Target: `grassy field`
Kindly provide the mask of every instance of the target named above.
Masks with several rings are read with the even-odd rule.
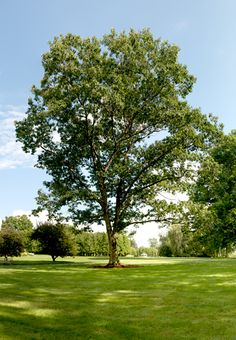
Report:
[[[124,259],[123,263],[141,265],[136,268],[102,269],[91,266],[106,263],[107,259],[87,258],[65,259],[52,264],[48,256],[31,256],[13,260],[13,264],[9,265],[0,264],[0,339],[108,339],[140,339],[144,340],[163,339],[210,339],[214,340],[229,339],[236,339],[236,259],[223,259],[219,260],[205,259]]]

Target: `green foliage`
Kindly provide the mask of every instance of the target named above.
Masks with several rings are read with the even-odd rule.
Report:
[[[35,248],[35,245],[33,241],[33,244],[31,240],[31,236],[33,229],[33,225],[28,216],[24,215],[21,215],[17,216],[8,216],[2,221],[2,225],[1,226],[2,230],[7,229],[12,229],[16,230],[20,232],[22,237],[25,249],[29,252],[34,252]]]
[[[130,255],[134,257],[137,256],[138,256],[138,248],[132,247],[131,245],[130,249],[129,254],[126,255]]]
[[[215,118],[205,116],[197,109],[192,109],[186,101],[186,97],[191,91],[195,79],[178,60],[179,47],[154,38],[148,30],[118,34],[113,30],[101,39],[94,38],[83,38],[70,34],[55,38],[50,45],[50,50],[43,55],[44,75],[39,88],[33,87],[26,118],[16,123],[17,140],[23,143],[23,151],[38,155],[37,167],[46,169],[52,180],[45,183],[47,192],[39,191],[38,201],[39,209],[47,209],[51,217],[59,216],[62,206],[68,207],[68,215],[77,223],[89,224],[104,221],[107,230],[109,245],[110,265],[118,264],[117,234],[131,224],[138,224],[153,221],[162,221],[173,214],[174,205],[157,198],[160,192],[184,189],[184,184],[192,175],[192,167],[190,162],[198,160],[206,149],[219,134]]]
[[[160,238],[159,253],[160,256],[173,256],[177,257],[186,256],[198,256],[198,254],[192,253],[192,250],[190,244],[190,240],[189,238],[183,230],[182,225],[178,224],[172,224],[170,227],[166,236],[161,236]]]
[[[71,231],[68,226],[62,224],[42,223],[33,231],[32,239],[40,242],[41,253],[48,254],[52,257],[53,263],[57,257],[74,256],[77,254],[77,250],[75,236]]]
[[[149,257],[154,257],[158,256],[158,249],[153,247],[146,247],[142,246],[137,249],[137,256],[145,256],[147,255]]]
[[[107,234],[103,232],[98,232],[94,233],[90,232],[82,232],[77,235],[78,253],[79,255],[88,256],[107,256],[109,251],[108,246],[108,241]],[[118,235],[117,246],[119,256],[126,256],[124,255],[130,254],[131,250],[130,240],[128,238],[124,233],[122,233]]]
[[[131,243],[128,237],[123,233],[119,233],[118,236],[117,243],[117,247],[118,255],[121,256],[125,256],[129,254],[130,254],[131,248]]]
[[[1,228],[3,229],[7,229],[12,228],[19,231],[24,231],[31,232],[33,227],[33,225],[29,218],[25,215],[20,215],[18,216],[12,216],[4,217],[6,218],[2,221],[2,225]]]
[[[22,236],[20,232],[12,228],[6,228],[6,227],[0,231],[0,256],[6,257],[5,258],[6,262],[7,261],[8,257],[12,257],[16,256],[16,257],[20,256],[24,249],[23,241]]]
[[[168,245],[168,244],[164,242],[160,245],[159,250],[159,256],[168,257],[174,256],[173,255],[170,245]]]
[[[236,134],[234,131],[226,136],[211,150],[209,158],[202,163],[199,170],[197,182],[192,191],[191,197],[192,203],[189,208],[188,212],[189,222],[189,230],[194,233],[194,238],[203,246],[205,251],[211,256],[222,255],[222,253],[227,253],[233,248],[236,243],[236,225],[235,223],[236,211]]]
[[[187,250],[186,252],[187,256],[206,256],[208,257],[217,256],[220,245],[220,234],[217,233],[215,226],[217,218],[211,212],[206,205],[198,203],[194,203],[190,202],[192,203],[188,203],[188,208],[187,213],[185,217],[186,221],[183,220],[183,231],[185,236],[187,240]]]

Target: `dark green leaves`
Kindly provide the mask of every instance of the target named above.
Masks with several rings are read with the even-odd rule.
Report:
[[[149,30],[125,32],[118,34],[113,30],[101,39],[93,38],[84,39],[70,34],[56,38],[50,45],[50,49],[43,57],[44,75],[39,88],[33,87],[34,98],[30,100],[26,118],[16,124],[17,139],[23,143],[23,147],[26,152],[38,153],[37,166],[45,169],[52,179],[47,185],[48,195],[43,197],[42,192],[39,198],[42,207],[57,211],[66,205],[70,214],[82,223],[104,219],[108,228],[118,232],[130,224],[155,219],[154,215],[143,213],[143,209],[150,206],[162,191],[173,191],[180,190],[181,178],[187,180],[193,176],[188,162],[196,161],[211,144],[219,133],[216,121],[205,116],[198,110],[192,109],[185,100],[192,89],[195,78],[189,74],[186,67],[178,62],[179,49],[175,46],[154,38]]]

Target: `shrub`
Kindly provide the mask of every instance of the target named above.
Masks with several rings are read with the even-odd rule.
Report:
[[[12,228],[7,228],[0,231],[0,256],[4,256],[6,261],[8,260],[8,257],[19,256],[20,256],[24,249],[23,239],[21,233],[18,231]]]

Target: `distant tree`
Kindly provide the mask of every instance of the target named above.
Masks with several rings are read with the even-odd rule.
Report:
[[[16,216],[8,216],[2,221],[2,225],[1,228],[3,229],[7,229],[12,228],[18,231],[29,232],[29,233],[32,232],[33,226],[32,222],[30,220],[27,215],[20,215]]]
[[[74,256],[77,254],[77,247],[75,237],[71,230],[67,226],[62,224],[42,223],[34,230],[32,235],[32,239],[39,241],[42,253],[50,255],[54,263],[57,257]]]
[[[159,247],[159,251],[158,252],[159,256],[168,257],[174,256],[173,255],[170,245],[164,240],[163,240]]]
[[[96,256],[108,256],[108,241],[107,234],[104,232],[95,232],[94,235],[96,239]]]
[[[201,111],[188,105],[186,98],[191,91],[195,79],[179,61],[178,55],[179,51],[178,47],[154,38],[148,30],[118,34],[114,31],[100,39],[95,37],[86,39],[70,34],[58,37],[51,43],[49,52],[44,54],[43,59],[44,75],[39,87],[33,87],[33,98],[29,100],[29,105],[26,118],[16,124],[17,141],[22,142],[24,151],[38,155],[37,166],[47,171],[51,179],[45,183],[47,192],[39,192],[38,201],[39,209],[47,209],[51,216],[58,215],[65,205],[68,209],[69,217],[80,223],[104,222],[108,236],[109,254],[109,267],[119,265],[118,248],[118,234],[129,226],[154,221],[162,221],[168,219],[173,210],[173,205],[168,205],[165,201],[157,199],[159,193],[164,190],[179,191],[184,180],[192,177],[191,161],[196,161],[202,157],[204,151],[219,133],[215,118],[203,115]]]
[[[168,237],[170,246],[173,256],[178,256],[176,257],[183,256],[185,253],[185,248],[186,246],[183,232],[180,224],[173,224],[169,230],[168,233]]]
[[[82,232],[77,235],[78,251],[79,256],[80,255],[91,256],[107,256],[108,254],[108,241],[107,234],[104,232]],[[130,253],[131,249],[130,241],[127,235],[123,233],[119,233],[118,236],[117,245],[118,243],[118,250],[119,256],[124,256]]]
[[[154,257],[158,256],[158,249],[155,247],[149,247],[147,251],[148,256]]]
[[[0,231],[0,256],[4,256],[4,257],[7,262],[8,258],[8,257],[12,257],[16,256],[16,257],[20,256],[24,249],[24,246],[22,236],[20,232],[12,228],[5,228]]]
[[[152,248],[158,249],[159,243],[158,239],[156,238],[151,238],[147,241],[149,242],[149,246]]]
[[[131,249],[131,243],[129,239],[125,233],[119,233],[117,243],[117,247],[118,255],[121,256],[125,256],[130,253]]]
[[[154,257],[158,255],[158,250],[156,248],[150,247],[146,247],[142,246],[138,248],[138,256],[141,256],[146,255],[150,257]]]
[[[97,255],[97,250],[98,252],[97,246],[97,242],[95,233],[89,232],[82,232],[77,235],[78,253],[79,255],[84,256],[93,256]]]
[[[182,230],[182,226],[179,224],[172,224],[169,229],[167,235],[163,236],[160,237],[160,243],[158,248],[159,250],[159,255],[162,256],[174,256],[178,257],[187,255],[188,240],[186,236],[183,232]]]
[[[133,236],[132,234],[131,236],[129,236],[130,241],[131,243],[131,247],[135,249],[138,249],[138,245],[136,241]]]
[[[146,254],[147,254],[146,251],[147,247],[141,246],[139,247],[138,248],[138,254],[137,252],[138,256],[140,256]]]
[[[131,246],[129,254],[133,256],[138,256],[138,248],[134,247]]]
[[[31,240],[31,236],[33,229],[33,225],[27,215],[20,215],[16,216],[7,216],[2,222],[1,228],[2,230],[7,229],[13,229],[18,231],[21,233],[24,246],[27,251],[33,251],[34,245],[35,247],[34,242],[32,244]]]

